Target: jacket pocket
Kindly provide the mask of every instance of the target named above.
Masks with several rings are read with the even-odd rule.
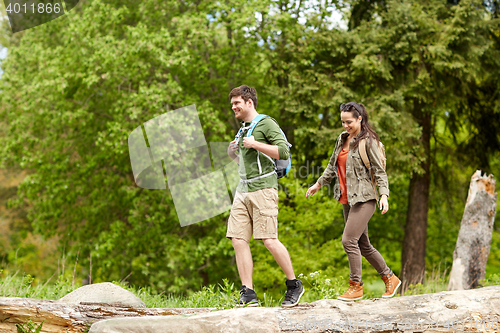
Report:
[[[376,194],[374,191],[373,185],[370,179],[366,178],[368,179],[362,179],[360,182],[361,192],[364,198],[367,199],[371,199],[376,198]]]
[[[362,160],[358,153],[357,152],[353,154],[351,159],[352,159],[353,168],[355,172],[357,178],[360,179],[369,178],[369,173]]]

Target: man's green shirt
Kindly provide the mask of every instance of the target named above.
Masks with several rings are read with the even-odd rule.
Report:
[[[241,179],[251,179],[274,171],[274,163],[262,153],[252,148],[244,148],[243,139],[248,132],[244,132],[239,140],[239,174]],[[256,141],[272,145],[278,145],[279,159],[283,160],[287,160],[289,156],[289,149],[287,144],[276,121],[270,117],[265,117],[256,125],[252,133]],[[249,183],[239,183],[237,189],[240,192],[251,192],[266,188],[273,188],[278,189],[277,175],[275,174],[270,176],[255,180]],[[257,157],[259,155],[261,168],[261,172],[259,172]],[[242,126],[249,126],[251,122],[245,122]]]

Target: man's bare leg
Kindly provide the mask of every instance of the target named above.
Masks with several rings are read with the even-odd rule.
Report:
[[[253,282],[252,278],[253,272],[253,261],[250,249],[248,242],[242,239],[238,238],[232,238],[232,243],[235,250],[235,254],[237,267],[242,284],[243,285],[250,289],[253,289]]]
[[[284,272],[288,280],[294,280],[295,276],[290,256],[285,246],[277,239],[268,238],[270,239],[263,239],[263,242],[266,247],[271,253],[278,264]]]

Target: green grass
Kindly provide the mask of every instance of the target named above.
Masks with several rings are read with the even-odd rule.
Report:
[[[17,329],[18,333],[40,333],[42,328],[43,322],[38,325],[30,320],[28,322],[24,323],[17,324],[15,325]]]
[[[235,299],[239,299],[240,294],[236,287],[225,278],[222,283],[223,284],[205,286],[199,291],[187,296],[155,294],[148,288],[135,288],[128,285],[129,284],[114,281],[114,283],[130,291],[143,300],[148,308],[191,308],[206,307],[220,309],[232,308],[236,307]]]
[[[441,271],[440,267],[436,268],[438,269],[434,268],[430,273],[426,272],[425,284],[419,283],[415,285],[410,285],[405,293],[405,296],[418,295],[424,294],[435,293],[447,290],[448,284],[448,280],[447,271]]]
[[[62,276],[58,276],[57,280],[54,276],[42,284],[35,284],[32,276],[28,274],[23,274],[18,271],[12,274],[2,274],[3,270],[0,270],[0,296],[5,297],[15,297],[56,300],[62,297],[81,286],[82,285],[73,284]]]
[[[150,288],[136,288],[122,282],[112,282],[128,290],[143,300],[148,308],[190,308],[207,307],[217,309],[225,309],[237,307],[235,300],[239,298],[239,291],[234,284],[224,279],[221,284],[205,286],[200,290],[189,295],[158,294],[153,292]],[[12,273],[4,273],[0,269],[0,297],[15,297],[57,300],[81,286],[72,282],[71,278],[60,276],[55,279],[55,275],[47,281],[37,284],[31,275],[18,272]],[[318,271],[306,275],[302,274],[298,276],[303,282],[306,292],[300,302],[311,302],[322,299],[334,299],[347,289],[347,281],[343,278],[329,278],[324,272]],[[447,273],[434,270],[427,275],[425,284],[410,285],[405,296],[439,292],[447,290]],[[385,290],[385,286],[380,278],[365,282],[364,299],[380,297]],[[275,299],[264,292],[259,298],[260,305],[265,307],[280,306],[283,298]],[[496,274],[491,274],[479,283],[483,286],[500,285],[500,276]]]

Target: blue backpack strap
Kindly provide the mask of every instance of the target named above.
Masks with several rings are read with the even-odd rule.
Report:
[[[238,131],[236,135],[234,140],[238,140],[239,139],[241,134],[243,130],[243,127],[241,127]]]
[[[248,131],[246,136],[248,137],[251,136],[253,131],[255,127],[263,118],[268,117],[267,115],[263,114],[258,114],[252,121],[250,125],[250,129]]]

